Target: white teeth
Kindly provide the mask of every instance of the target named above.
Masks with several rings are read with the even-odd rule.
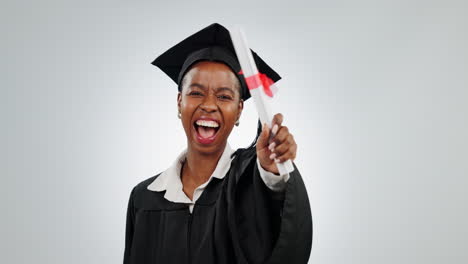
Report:
[[[219,127],[219,124],[217,122],[209,120],[198,120],[197,119],[196,124],[200,126],[211,127],[215,128]]]

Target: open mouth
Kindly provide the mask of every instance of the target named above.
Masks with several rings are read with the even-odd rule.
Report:
[[[194,126],[197,133],[197,137],[201,144],[202,143],[207,144],[213,142],[219,130],[220,126],[218,122],[214,120],[211,120],[199,119],[194,122]]]

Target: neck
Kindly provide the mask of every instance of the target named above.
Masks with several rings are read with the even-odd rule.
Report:
[[[216,167],[218,162],[221,157],[226,146],[227,142],[222,146],[223,147],[214,152],[208,153],[204,153],[194,150],[189,144],[187,150],[186,161],[183,166],[182,181],[185,184],[191,185],[196,187],[206,182],[210,177],[213,173]]]

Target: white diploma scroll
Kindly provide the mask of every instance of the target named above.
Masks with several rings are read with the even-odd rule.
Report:
[[[253,58],[251,51],[248,46],[245,35],[241,28],[237,26],[230,30],[229,29],[234,48],[240,63],[240,65],[245,79],[258,74],[258,70]],[[248,89],[254,101],[260,120],[262,124],[266,123],[271,130],[273,117],[274,116],[269,103],[264,92],[264,88],[260,81],[259,86],[254,89]],[[288,174],[294,170],[291,160],[288,160],[282,163],[277,163],[277,165],[280,175]]]

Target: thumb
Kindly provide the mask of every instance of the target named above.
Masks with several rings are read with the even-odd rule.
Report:
[[[266,124],[265,122],[262,127],[262,131],[257,141],[257,148],[260,149],[261,149],[268,146],[268,142],[269,138],[270,130]]]

